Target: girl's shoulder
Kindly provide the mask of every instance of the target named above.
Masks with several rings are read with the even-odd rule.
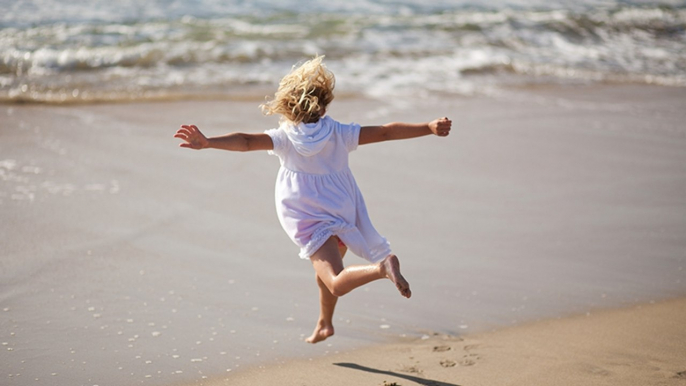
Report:
[[[343,123],[330,118],[330,123],[333,127],[333,131],[340,142],[343,143],[348,152],[355,150],[358,146],[359,142],[359,137],[361,126],[358,124],[353,122],[349,123]]]
[[[334,130],[338,132],[342,132],[359,131],[360,125],[354,122],[348,123],[344,123],[339,121],[332,118],[327,115],[321,119],[327,124],[331,126]]]
[[[263,131],[267,135],[271,138],[273,145],[273,149],[269,151],[269,154],[275,155],[279,155],[284,153],[289,145],[289,140],[286,132],[282,124],[281,126]]]

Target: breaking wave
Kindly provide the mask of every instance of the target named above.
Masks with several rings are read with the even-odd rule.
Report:
[[[472,94],[486,87],[535,82],[623,82],[686,86],[686,3],[678,2],[660,4],[611,1],[587,1],[565,8],[546,2],[526,6],[511,2],[483,2],[440,1],[429,6],[415,0],[391,4],[383,1],[352,1],[346,6],[315,2],[285,2],[278,8],[265,4],[206,0],[198,2],[159,1],[134,13],[125,3],[115,11],[71,3],[56,14],[28,7],[26,2],[7,6],[10,11],[0,18],[0,102],[36,102],[59,103],[149,99],[248,97],[270,93],[292,64],[317,54],[326,54],[327,62],[338,78],[339,91],[379,97],[409,93]],[[299,12],[301,3],[309,4],[307,12]]]

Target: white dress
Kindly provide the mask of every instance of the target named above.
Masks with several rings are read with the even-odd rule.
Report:
[[[277,214],[282,227],[295,244],[300,247],[300,257],[307,260],[333,235],[338,236],[353,253],[371,262],[378,262],[390,254],[390,244],[373,228],[361,193],[348,165],[348,153],[356,149],[359,141],[360,126],[356,124],[342,124],[326,116],[312,124],[282,124],[280,128],[264,131],[271,137],[274,147],[269,153],[279,156],[281,164],[276,180],[275,195]]]

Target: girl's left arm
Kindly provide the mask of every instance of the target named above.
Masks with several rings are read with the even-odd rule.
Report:
[[[390,123],[379,126],[363,126],[360,131],[359,142],[360,145],[391,140],[407,139],[419,137],[432,134],[442,137],[448,136],[451,129],[452,121],[445,117],[426,123],[417,124],[401,123]]]
[[[234,151],[273,150],[273,143],[270,136],[266,134],[256,134],[232,133],[221,136],[208,138],[194,125],[182,125],[174,136],[184,141],[179,146],[198,150],[202,149],[211,148]]]

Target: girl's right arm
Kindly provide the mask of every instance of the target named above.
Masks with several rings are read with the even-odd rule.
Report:
[[[270,136],[266,134],[256,134],[232,133],[221,136],[208,138],[194,125],[182,125],[174,136],[184,141],[179,146],[197,150],[211,148],[233,151],[273,150],[273,143]]]

